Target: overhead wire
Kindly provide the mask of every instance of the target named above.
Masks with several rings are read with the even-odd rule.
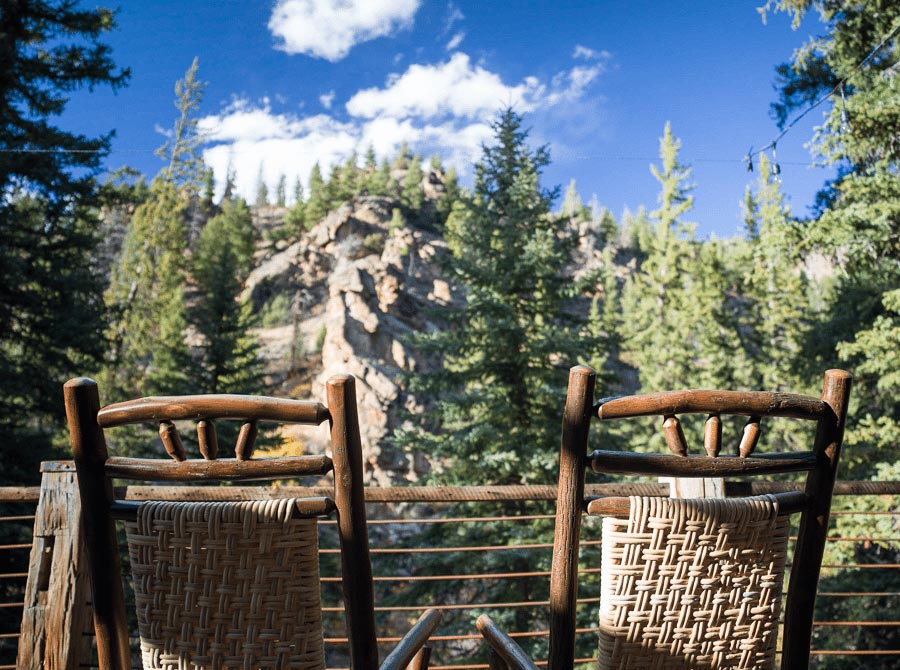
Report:
[[[765,146],[754,152],[752,145],[743,160],[747,163],[748,171],[753,171],[753,157],[758,156],[769,150],[775,152],[777,144],[798,122],[821,104],[839,92],[842,99],[842,127],[849,127],[849,117],[846,111],[844,89],[845,84],[867,64],[900,30],[900,20],[867,54],[863,59],[852,68],[850,72],[846,75],[826,93],[816,100],[788,124],[782,128],[781,132]],[[775,166],[779,165],[773,161]]]

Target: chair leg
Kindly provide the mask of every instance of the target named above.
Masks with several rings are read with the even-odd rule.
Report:
[[[509,666],[496,650],[491,647],[489,649],[488,662],[490,670],[509,670]]]
[[[431,653],[431,648],[426,645],[419,650],[414,657],[410,665],[410,670],[428,670]]]

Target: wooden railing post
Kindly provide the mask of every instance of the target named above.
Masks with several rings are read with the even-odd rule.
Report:
[[[90,628],[91,612],[89,605],[90,585],[80,521],[80,499],[72,463],[46,462],[41,465],[42,479],[39,502],[36,511],[32,547],[25,593],[24,608],[16,667],[20,670],[63,670],[90,663],[90,636],[85,634]]]

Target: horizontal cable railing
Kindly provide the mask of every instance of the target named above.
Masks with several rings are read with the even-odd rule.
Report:
[[[479,670],[488,668],[473,621],[484,610],[503,620],[513,637],[535,651],[537,666],[545,665],[547,629],[548,582],[555,486],[517,487],[405,487],[368,489],[373,569],[376,580],[376,620],[382,657],[421,611],[434,605],[445,610],[445,621],[432,639],[432,670]],[[900,495],[900,482],[844,482],[837,483],[832,525],[819,593],[823,614],[817,611],[812,654],[820,660],[840,655],[891,659],[884,662],[900,666],[900,645],[896,632],[900,625]],[[38,487],[0,487],[0,662],[0,669],[14,668],[28,564]],[[340,593],[336,528],[332,520],[320,522],[322,589],[329,668],[336,670],[349,666]],[[585,518],[581,560],[583,582],[579,589],[578,664],[585,666],[594,662],[596,610],[599,599],[599,519]],[[199,487],[141,486],[118,491],[130,499],[193,498],[204,493]],[[668,491],[666,484],[589,485],[589,495],[659,494]],[[756,483],[731,486],[727,492],[740,495],[791,490],[792,485]],[[867,649],[860,642],[860,630],[874,637],[890,634],[892,640]],[[245,487],[227,487],[231,496],[240,497]],[[292,487],[281,487],[276,495],[297,495]],[[305,495],[321,495],[328,490],[304,488]],[[880,576],[870,589],[865,580],[869,573]],[[862,498],[871,509],[854,508]],[[856,615],[834,619],[840,611]],[[866,606],[877,601],[881,610]]]

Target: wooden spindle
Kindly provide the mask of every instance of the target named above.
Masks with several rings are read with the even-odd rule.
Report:
[[[676,456],[687,456],[688,450],[683,430],[679,420],[675,415],[669,415],[665,417],[663,425],[664,433],[669,450]]]
[[[751,416],[748,420],[744,427],[739,447],[739,455],[743,458],[750,456],[753,452],[759,439],[760,433],[760,417],[756,416]]]
[[[182,461],[186,460],[186,453],[180,437],[174,424],[170,421],[162,421],[159,425],[159,436],[167,453],[176,461]]]
[[[197,424],[197,432],[198,436],[199,450],[204,459],[209,460],[215,460],[218,452],[218,445],[216,432],[214,423],[207,420],[200,420]]]
[[[722,424],[720,416],[715,414],[710,414],[704,426],[704,447],[708,456],[715,457],[719,455],[721,446],[722,430]]]
[[[252,456],[254,450],[256,437],[258,433],[257,426],[255,421],[249,421],[242,424],[235,448],[235,455],[238,460],[249,460]]]

